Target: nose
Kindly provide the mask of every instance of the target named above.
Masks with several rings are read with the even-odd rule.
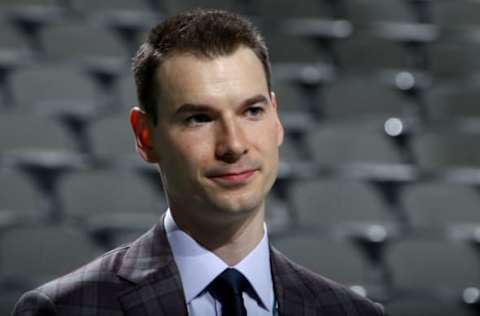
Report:
[[[216,157],[218,159],[224,161],[228,163],[232,163],[238,161],[242,156],[248,152],[248,148],[244,132],[242,128],[239,123],[234,119],[227,119],[222,122],[217,132]]]

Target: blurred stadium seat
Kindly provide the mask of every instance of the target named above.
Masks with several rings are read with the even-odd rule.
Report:
[[[56,64],[43,65],[25,68],[17,71],[10,76],[9,82],[16,112],[31,113],[38,115],[51,116],[64,124],[71,136],[78,151],[87,153],[91,152],[89,141],[86,134],[86,126],[98,117],[109,111],[107,108],[108,104],[95,83],[83,72],[69,66],[60,66]]]
[[[435,43],[432,43],[430,51],[431,57],[431,68],[434,75],[443,81],[449,81],[461,79],[469,80],[471,76],[480,70],[480,63],[476,57],[480,51],[480,44],[478,41],[461,38],[460,35],[455,36],[449,40],[442,40]]]
[[[65,22],[49,25],[42,30],[41,36],[46,56],[49,60],[66,61],[74,63],[86,63],[86,66],[95,66],[108,68],[115,67],[121,70],[128,59],[128,54],[125,48],[119,40],[108,28],[97,25],[90,25],[85,23]],[[89,45],[84,45],[88,41]]]
[[[325,112],[325,116],[332,119],[350,119],[355,121],[374,117],[387,119],[392,116],[402,116],[408,108],[408,101],[389,87],[381,83],[376,76],[369,76],[366,74],[355,76],[346,76],[339,78],[325,90],[325,96],[326,101]]]
[[[84,0],[69,0],[65,7],[74,16],[79,16],[88,19],[91,23],[105,26],[114,31],[119,35],[123,45],[127,48],[130,54],[133,54],[139,46],[135,39],[151,25],[162,18],[161,15],[164,8],[161,4],[165,1],[143,0],[132,1],[126,0],[108,0],[104,1]]]
[[[116,90],[117,102],[115,110],[116,112],[121,113],[128,114],[130,110],[133,106],[139,106],[138,101],[136,93],[136,89],[133,76],[130,72],[124,72],[120,77],[117,82]]]
[[[319,18],[317,17],[328,18],[333,17],[332,11],[333,5],[330,5],[329,1],[304,0],[301,6],[293,6],[290,0],[265,0],[263,1],[258,1],[257,8],[258,14],[264,17],[279,20],[291,18],[304,18],[308,17],[313,18]]]
[[[456,1],[440,1],[432,5],[434,21],[444,28],[457,28],[476,27],[480,26],[479,16],[480,8],[480,4],[478,1],[466,0],[460,0]]]
[[[480,166],[480,149],[478,146],[480,135],[476,133],[471,133],[459,131],[453,131],[445,129],[433,130],[418,135],[412,139],[412,148],[419,165],[424,168],[438,169],[460,167],[476,167]]]
[[[125,114],[121,115],[110,116],[97,121],[89,127],[88,133],[92,143],[92,154],[96,157],[107,161],[113,162],[117,159],[128,158],[132,157],[133,155],[137,156],[135,149],[135,141],[133,132],[130,126],[128,115]]]
[[[431,181],[429,182],[416,183],[405,188],[403,192],[403,199],[406,212],[407,211],[410,222],[415,228],[435,231],[444,230],[451,224],[467,223],[480,225],[480,215],[479,211],[480,201],[480,196],[475,187],[469,185],[456,183],[436,182]]]
[[[405,1],[389,0],[348,0],[349,8],[349,18],[354,24],[363,25],[369,25],[370,23],[381,22],[414,22],[415,17]]]
[[[15,285],[21,288],[31,288],[49,280],[53,277],[61,275],[72,271],[80,265],[91,260],[96,256],[101,254],[102,249],[97,246],[89,237],[86,233],[79,229],[71,226],[63,225],[57,226],[48,226],[38,227],[27,226],[10,229],[2,234],[0,241],[0,250],[2,257],[2,267],[1,280],[5,283],[11,286]]]
[[[106,0],[102,1],[86,0],[70,0],[70,7],[75,11],[77,11],[88,16],[94,14],[105,14],[119,12],[147,12],[152,9],[149,4],[148,0],[139,0],[135,1],[123,0]]]
[[[435,88],[430,90],[427,94],[427,102],[432,118],[439,121],[458,120],[461,125],[461,120],[470,121],[476,120],[480,121],[480,108],[477,102],[480,96],[480,88],[476,79],[471,80],[464,80],[441,84],[438,84]]]
[[[46,59],[69,63],[81,68],[91,73],[97,81],[107,91],[113,89],[115,80],[126,66],[130,58],[129,47],[122,42],[120,35],[115,33],[106,26],[97,23],[88,24],[84,22],[68,22],[62,21],[45,27],[40,34],[43,53]],[[89,42],[89,46],[84,44]]]
[[[479,52],[480,2],[472,0],[309,0],[297,3],[287,0],[178,0],[123,0],[119,1],[69,0],[2,0],[0,8],[0,315],[8,314],[20,293],[43,281],[73,269],[102,251],[134,239],[156,222],[167,207],[157,170],[137,158],[127,112],[138,102],[130,67],[130,60],[150,26],[172,13],[199,6],[230,9],[250,15],[265,35],[273,64],[273,83],[286,138],[280,150],[280,175],[266,204],[267,222],[273,245],[313,270],[349,285],[361,285],[355,289],[384,303],[389,316],[445,315],[468,316],[478,315],[478,273],[480,156],[479,144]]]
[[[349,38],[345,39],[337,44],[337,49],[340,67],[346,72],[354,72],[367,73],[384,68],[400,68],[404,67],[404,54],[401,48],[398,44],[376,36],[370,32],[359,32],[355,33]],[[370,54],[374,51],[381,51],[381,54]]]
[[[50,118],[26,113],[24,114],[11,114],[2,114],[0,117],[0,154],[3,155],[8,152],[21,150],[56,151],[62,151],[75,150],[75,146],[63,127],[57,122]],[[40,130],[43,137],[38,137]]]
[[[7,79],[10,73],[21,66],[32,62],[33,54],[26,39],[22,35],[12,24],[0,18],[0,112],[4,109],[10,109],[12,106],[12,98],[10,90],[7,83]]]
[[[99,99],[99,92],[97,87],[84,72],[69,66],[61,66],[54,63],[22,68],[13,73],[9,79],[16,107],[18,111],[27,111],[36,112],[48,111],[49,105],[52,104],[66,111],[80,107],[89,107]]]
[[[386,311],[389,316],[423,316],[427,315],[444,316],[449,316],[453,315],[458,316],[475,316],[479,314],[474,308],[470,308],[459,299],[453,298],[446,299],[444,298],[434,298],[426,296],[418,296],[416,297],[398,297],[385,304]]]
[[[479,262],[474,248],[469,245],[460,242],[446,241],[438,239],[422,239],[408,238],[391,245],[386,257],[392,273],[394,286],[399,292],[413,293],[420,296],[456,295],[460,296],[463,290],[468,287],[478,284],[480,276],[478,266]]]
[[[266,222],[268,226],[269,234],[273,236],[280,236],[288,234],[288,230],[292,227],[291,212],[292,212],[289,208],[287,203],[275,195],[276,194],[272,194],[267,198],[266,213]]]
[[[29,178],[18,170],[13,169],[1,168],[0,171],[0,187],[2,188],[0,191],[0,228],[10,227],[21,223],[35,221],[46,216],[42,211],[40,206],[42,202],[42,197],[32,184]]]
[[[382,127],[377,119],[372,121],[363,121],[347,123],[334,123],[330,122],[316,126],[307,136],[306,140],[313,158],[313,160],[321,164],[334,165],[357,162],[364,163],[401,163],[401,156],[394,144],[383,134]]]
[[[269,50],[270,58],[272,63],[289,62],[302,62],[307,63],[317,62],[321,60],[321,57],[318,52],[318,49],[315,44],[307,39],[283,32],[278,32],[280,25],[270,25],[265,28],[264,36],[269,46]],[[285,49],[285,47],[293,47],[296,49],[290,50]]]
[[[320,120],[325,118],[325,107],[323,95],[324,90],[335,78],[336,74],[332,67],[326,64],[318,63],[278,63],[274,65],[275,69],[274,77],[275,85],[275,90],[287,96],[287,100],[279,99],[287,102],[285,107],[280,107],[280,110],[289,110],[299,112],[304,115],[312,117],[314,119]],[[290,91],[288,85],[292,88],[296,88],[297,91]]]
[[[115,234],[124,231],[142,232],[147,230],[157,222],[160,216],[166,209],[166,202],[162,191],[158,191],[158,187],[153,187],[138,174],[130,170],[103,169],[87,172],[73,173],[63,178],[59,187],[59,194],[63,208],[65,220],[83,223],[107,245]],[[105,190],[99,190],[100,187],[109,189]]]
[[[56,196],[56,182],[66,171],[84,168],[88,164],[86,159],[76,151],[72,141],[61,126],[56,121],[39,116],[24,114],[9,114],[0,116],[0,157],[4,165],[10,168],[18,168],[25,172],[30,178],[38,191],[42,196],[42,204],[38,206],[43,212],[47,212],[52,219],[57,217],[59,211]],[[40,130],[42,137],[38,137]]]
[[[163,2],[164,10],[167,14],[174,14],[180,12],[184,10],[192,9],[198,7],[212,7],[220,9],[233,10],[241,8],[237,5],[242,1],[230,0],[186,0],[182,1],[170,0],[165,0],[161,2]]]
[[[284,136],[284,141],[280,148],[280,157],[281,161],[288,163],[292,163],[304,161],[308,161],[308,158],[306,150],[302,144],[291,135],[288,134]]]
[[[366,262],[362,260],[359,252],[350,243],[343,241],[330,240],[311,234],[292,234],[282,238],[273,239],[272,244],[277,248],[295,261],[309,268],[314,271],[334,280],[350,285],[365,285],[366,281]]]
[[[336,225],[360,222],[367,224],[371,224],[387,223],[391,221],[386,207],[375,191],[366,183],[359,181],[333,178],[329,180],[325,179],[320,179],[299,181],[293,184],[290,189],[290,200],[301,225],[306,228],[315,229],[327,229]]]

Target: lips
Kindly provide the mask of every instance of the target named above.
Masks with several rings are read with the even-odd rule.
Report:
[[[248,169],[250,170],[245,170],[236,172],[232,172],[218,173],[209,177],[209,178],[218,183],[223,185],[230,186],[235,186],[245,184],[249,182],[256,172],[256,170],[254,169]]]

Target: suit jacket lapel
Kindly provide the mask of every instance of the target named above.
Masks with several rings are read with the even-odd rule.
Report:
[[[179,273],[170,248],[163,225],[163,216],[159,223],[144,235],[131,244],[130,248],[126,252],[120,265],[118,272],[118,276],[130,282],[133,285],[119,295],[119,299],[126,316],[153,316],[172,315],[187,316],[187,310],[184,295]]]
[[[307,316],[322,315],[317,312],[314,302],[319,298],[314,298],[311,293],[305,286],[304,281],[299,277],[298,273],[285,256],[272,247],[271,248],[270,254],[271,262],[271,266],[273,278],[275,295],[278,303],[279,315],[284,316]]]
[[[159,316],[170,315],[187,316],[187,310],[180,276],[169,245],[163,225],[163,216],[158,224],[141,237],[132,243],[119,264],[118,276],[130,282],[131,286],[119,294],[119,300],[126,316]],[[278,302],[280,316],[318,316],[322,314],[315,308],[321,304],[316,304],[320,298],[315,298],[306,287],[297,270],[287,258],[271,246],[270,256],[275,295]]]

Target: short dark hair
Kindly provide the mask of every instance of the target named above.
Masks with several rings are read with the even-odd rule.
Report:
[[[157,123],[157,96],[155,90],[155,72],[160,64],[170,56],[176,53],[188,53],[201,57],[212,58],[231,54],[241,46],[249,47],[260,60],[263,66],[269,91],[271,90],[271,69],[268,52],[264,39],[255,26],[245,18],[237,14],[220,10],[194,9],[168,18],[153,28],[133,59],[133,71],[140,107],[145,110],[155,124]]]

